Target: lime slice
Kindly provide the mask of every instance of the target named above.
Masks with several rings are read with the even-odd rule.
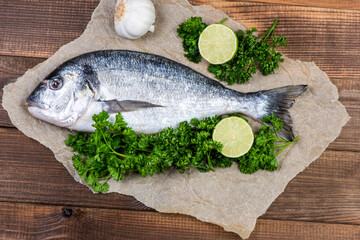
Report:
[[[212,24],[205,28],[205,30],[201,33],[198,44],[201,56],[205,59],[212,64],[221,64],[230,61],[235,55],[237,51],[238,47],[238,40],[236,35],[232,29],[222,24]]]
[[[214,130],[213,136],[213,140],[219,142],[223,144],[222,152],[221,152],[224,156],[228,157],[233,158],[239,157],[247,153],[250,149],[253,143],[254,139],[252,128],[250,126],[244,119],[237,117],[230,117],[222,120],[217,124]]]

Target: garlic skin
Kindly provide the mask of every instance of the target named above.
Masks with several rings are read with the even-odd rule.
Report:
[[[139,38],[145,34],[149,31],[154,32],[155,12],[155,8],[151,0],[118,0],[116,6],[114,17],[114,23],[117,34],[124,38],[131,39],[135,39]]]

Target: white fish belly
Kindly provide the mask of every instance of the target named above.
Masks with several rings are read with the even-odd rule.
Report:
[[[206,117],[211,117],[215,115],[220,115],[239,112],[239,104],[221,99],[217,99],[207,103],[200,100],[196,102],[191,100],[187,101],[183,101],[175,105],[170,105],[162,107],[158,107],[142,109],[130,112],[123,112],[121,113],[124,119],[133,130],[138,133],[151,134],[157,133],[168,127],[177,128],[180,122],[189,121],[194,118],[203,119]],[[104,109],[101,103],[94,102],[83,117],[78,120],[78,122],[69,128],[77,131],[91,132],[95,130],[92,126],[93,123],[92,116],[99,113]],[[115,122],[115,117],[118,113],[111,113],[109,119],[111,122]]]
[[[179,123],[185,121],[189,121],[194,118],[203,119],[207,117],[229,113],[232,111],[229,104],[223,103],[225,102],[217,101],[219,102],[210,104],[206,107],[202,107],[188,106],[183,103],[180,104],[175,107],[161,107],[148,109],[144,109],[132,112],[123,112],[122,115],[124,119],[133,130],[139,133],[151,134],[160,132],[162,130],[168,127],[174,128],[178,127]]]

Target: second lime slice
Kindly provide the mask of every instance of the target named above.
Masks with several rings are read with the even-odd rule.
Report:
[[[250,149],[253,143],[254,139],[252,128],[250,126],[246,121],[238,117],[230,117],[222,120],[217,124],[214,130],[213,135],[213,140],[219,142],[223,144],[222,152],[221,153],[225,156],[232,158],[236,158],[241,156],[247,153]]]

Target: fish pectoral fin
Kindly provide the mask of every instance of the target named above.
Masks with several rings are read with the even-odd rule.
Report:
[[[127,112],[134,111],[145,108],[162,107],[164,106],[154,104],[147,102],[143,101],[127,100],[117,101],[119,100],[106,100],[104,101],[98,101],[105,104],[105,110],[109,113]]]

